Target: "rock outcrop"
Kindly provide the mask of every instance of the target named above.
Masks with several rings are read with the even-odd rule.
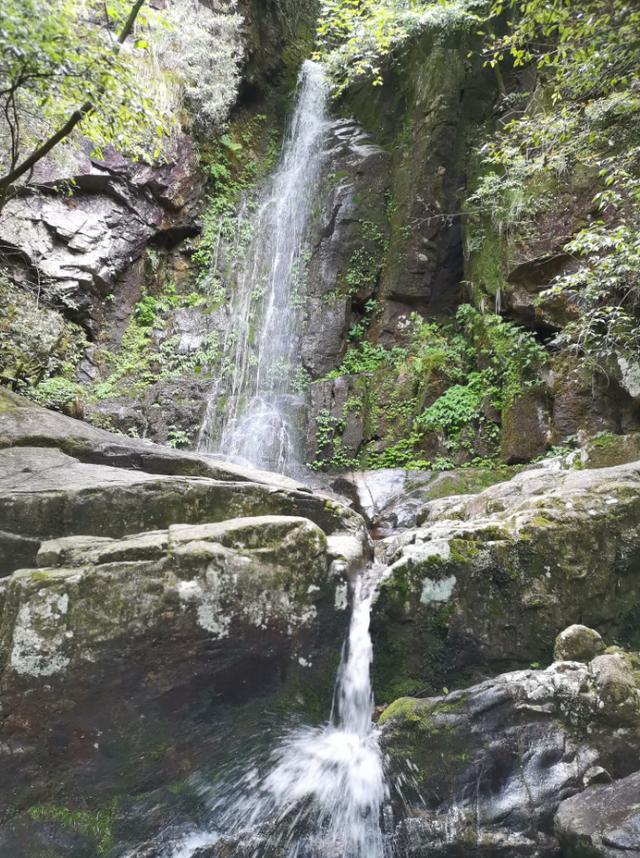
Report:
[[[137,165],[113,153],[106,153],[104,160],[93,160],[87,152],[79,152],[63,171],[54,163],[42,165],[35,180],[45,193],[20,197],[8,203],[0,218],[0,241],[5,255],[17,265],[15,275],[17,280],[34,276],[44,284],[44,300],[69,308],[73,318],[95,333],[102,301],[113,291],[117,281],[140,256],[150,240],[170,246],[199,231],[194,219],[196,204],[204,186],[192,140],[183,135],[177,138],[167,166]],[[67,197],[54,192],[57,185],[70,182],[78,189],[73,196]]]
[[[335,646],[348,624],[348,578],[366,556],[367,536],[357,515],[285,478],[253,472],[114,435],[32,405],[12,395],[2,395],[0,414],[0,514],[3,577],[0,581],[0,750],[3,760],[3,814],[0,818],[0,854],[20,855],[36,835],[35,819],[51,805],[50,779],[57,779],[56,804],[101,806],[130,791],[139,792],[186,777],[198,764],[200,750],[207,746],[210,757],[226,752],[225,733],[248,704],[254,717],[278,700],[290,710],[322,711],[330,703],[335,667]]]
[[[378,701],[387,702],[404,689],[448,686],[454,674],[459,682],[473,677],[478,671],[551,660],[554,637],[569,623],[584,623],[605,636],[632,645],[637,645],[637,606],[640,595],[639,561],[640,557],[640,463],[593,470],[557,469],[552,466],[529,470],[476,495],[453,497],[427,502],[417,516],[420,526],[383,541],[380,555],[390,566],[389,576],[382,586],[372,626],[379,657],[376,663]]]
[[[637,679],[638,656],[613,650],[586,664],[559,661],[543,671],[533,670],[508,673],[462,691],[430,699],[401,698],[389,707],[381,717],[383,741],[388,754],[397,810],[402,820],[394,833],[395,855],[416,858],[423,855],[454,856],[463,855],[558,856],[558,838],[569,850],[562,855],[622,855],[622,851],[606,851],[610,843],[617,850],[636,848],[637,774],[629,776],[637,764],[640,736],[640,688]],[[608,786],[594,786],[619,778],[624,778]],[[612,676],[617,692],[612,694]]]

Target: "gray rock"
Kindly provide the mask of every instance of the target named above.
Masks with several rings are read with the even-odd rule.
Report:
[[[582,661],[587,662],[604,652],[605,644],[598,632],[580,624],[574,624],[561,632],[556,638],[554,646],[554,660]]]
[[[235,466],[207,457],[181,452],[96,429],[81,422],[36,406],[5,392],[0,395],[0,502],[2,569],[5,574],[16,568],[33,565],[40,543],[53,538],[84,535],[110,537],[167,527],[175,523],[196,523],[220,521],[240,515],[287,514],[309,516],[329,533],[351,528],[364,545],[364,531],[361,519],[335,502],[311,494],[296,482],[281,476]]]
[[[555,828],[563,849],[569,855],[588,855],[597,858],[631,858],[640,854],[640,771],[607,786],[596,786],[562,802],[555,817]]]
[[[492,484],[507,480],[511,473],[508,468],[503,471],[469,468],[445,472],[413,471],[398,468],[369,471],[353,471],[331,478],[331,487],[351,501],[355,509],[373,526],[378,537],[385,536],[416,526],[418,517],[428,502],[441,498],[457,497],[475,492]]]
[[[379,550],[381,559],[390,565],[391,575],[383,582],[372,623],[375,644],[386,662],[378,668],[378,688],[383,700],[391,699],[399,683],[411,681],[416,688],[447,686],[455,672],[494,669],[510,659],[523,664],[549,662],[555,636],[571,622],[597,627],[605,636],[627,641],[640,595],[640,493],[640,462],[592,471],[532,469],[475,495],[428,502],[418,516],[423,525],[384,540]],[[445,603],[432,602],[429,594],[445,586],[449,597]]]
[[[63,305],[72,316],[91,328],[95,328],[100,302],[112,289],[118,279],[142,253],[150,239],[162,235],[168,244],[198,232],[193,222],[191,210],[203,186],[192,141],[184,135],[177,135],[168,163],[162,166],[135,164],[108,150],[103,161],[91,160],[87,149],[77,151],[63,166],[53,160],[40,164],[35,178],[41,188],[55,189],[61,182],[74,182],[74,194],[40,193],[24,194],[8,203],[0,220],[0,241],[7,247],[16,248],[20,262],[14,273],[19,277],[22,265],[38,272],[45,298]]]
[[[302,489],[301,484],[281,475],[248,468],[214,458],[184,451],[180,451],[99,429],[86,423],[38,406],[0,387],[0,450],[12,447],[55,447],[84,463],[104,465],[158,474],[207,477],[224,480],[262,482],[285,489]]]
[[[0,396],[0,545],[4,578],[0,578],[0,751],[3,773],[0,802],[15,809],[10,825],[0,828],[0,853],[19,854],[15,844],[40,837],[40,825],[29,818],[28,808],[51,804],[51,779],[69,796],[99,792],[110,803],[115,790],[138,793],[183,779],[206,759],[223,760],[235,742],[248,743],[281,711],[329,711],[335,672],[336,642],[343,638],[348,621],[348,580],[365,559],[367,539],[362,519],[334,500],[303,489],[294,481],[111,434],[31,405],[18,397]]]
[[[626,775],[638,752],[640,717],[629,730],[625,712],[604,697],[591,668],[574,662],[555,664],[543,671],[523,671],[505,674],[467,689],[431,699],[401,698],[384,711],[381,718],[383,742],[390,759],[391,779],[399,822],[394,835],[395,854],[402,856],[465,855],[553,856],[559,853],[553,822],[558,805],[564,823],[558,830],[571,829],[575,809],[609,787],[592,788],[574,799],[568,797],[582,790],[591,777],[601,777],[605,767],[616,777]],[[639,797],[636,780],[634,802]]]
[[[313,227],[310,242],[313,248],[305,281],[305,316],[302,343],[302,363],[315,379],[337,366],[346,347],[346,337],[350,322],[358,314],[357,305],[361,305],[370,297],[377,284],[378,272],[373,270],[367,293],[351,294],[345,279],[356,252],[369,254],[373,258],[380,255],[380,248],[365,233],[363,224],[375,224],[383,236],[386,231],[384,212],[386,191],[388,187],[389,155],[385,150],[374,144],[359,124],[349,120],[338,120],[333,125],[328,137],[327,169],[323,182],[322,208]]]

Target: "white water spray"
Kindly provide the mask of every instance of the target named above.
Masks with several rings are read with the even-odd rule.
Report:
[[[337,678],[332,717],[324,727],[305,727],[294,730],[279,743],[264,768],[252,765],[233,785],[231,793],[223,786],[214,791],[212,798],[212,831],[192,836],[172,853],[172,858],[189,858],[197,848],[211,845],[222,840],[254,858],[278,855],[297,858],[384,858],[384,842],[380,824],[381,807],[387,795],[377,731],[371,721],[373,703],[370,676],[372,649],[369,626],[375,569],[355,583],[350,628]]]
[[[279,165],[265,190],[253,223],[253,237],[238,279],[230,311],[231,325],[223,349],[231,370],[231,378],[219,380],[212,389],[198,441],[198,449],[246,461],[253,465],[283,472],[298,459],[295,413],[297,400],[292,384],[299,362],[300,323],[295,297],[305,264],[305,242],[310,214],[318,186],[324,158],[323,145],[329,124],[326,114],[328,90],[322,67],[311,61],[305,61],[300,74],[297,102]],[[224,400],[224,414],[219,413]]]

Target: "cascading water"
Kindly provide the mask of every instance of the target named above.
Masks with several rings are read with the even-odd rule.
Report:
[[[298,727],[283,738],[264,763],[251,764],[238,776],[227,779],[212,790],[210,801],[213,830],[191,836],[171,853],[172,858],[189,858],[198,848],[222,841],[236,850],[235,854],[257,858],[271,858],[276,855],[288,858],[384,858],[384,839],[380,824],[381,808],[387,793],[376,729],[371,721],[373,699],[370,678],[372,646],[369,630],[370,611],[378,570],[374,567],[355,582],[350,628],[337,677],[333,711],[329,723],[322,727]]]
[[[231,380],[217,383],[211,393],[198,440],[200,450],[247,461],[253,465],[283,472],[297,460],[297,435],[294,424],[297,397],[291,386],[298,366],[300,327],[295,292],[305,264],[305,241],[309,219],[324,159],[323,145],[328,124],[326,112],[328,92],[322,66],[306,60],[300,74],[296,107],[279,165],[265,189],[253,222],[253,236],[237,281],[235,296],[230,309],[233,322],[222,348],[231,369]]]
[[[199,848],[218,844],[222,854],[268,858],[384,858],[384,841],[380,823],[381,809],[387,793],[377,732],[371,720],[373,702],[370,676],[372,645],[369,630],[370,611],[379,569],[374,566],[355,580],[350,628],[337,675],[332,716],[323,727],[297,727],[280,738],[263,754],[204,788],[203,795],[210,810],[210,830],[192,835],[167,853],[172,858],[188,858]],[[324,145],[329,124],[326,113],[328,91],[321,65],[306,61],[301,70],[296,107],[279,165],[266,187],[253,220],[253,235],[241,268],[230,312],[233,323],[223,347],[227,365],[232,367],[230,378],[221,377],[212,391],[199,440],[199,448],[279,471],[287,471],[297,461],[297,441],[294,423],[296,401],[291,384],[299,358],[300,321],[295,299],[296,289],[305,264],[305,240],[324,161]]]

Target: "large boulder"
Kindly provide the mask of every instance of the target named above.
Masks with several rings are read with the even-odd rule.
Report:
[[[201,525],[179,525],[118,539],[75,535],[42,543],[37,568],[20,570],[4,580],[1,588],[0,655],[3,710],[1,733],[5,756],[6,787],[29,796],[30,805],[45,800],[44,781],[35,771],[54,743],[61,762],[68,766],[73,758],[74,733],[82,731],[86,745],[84,772],[99,781],[116,745],[126,736],[128,753],[141,760],[158,744],[158,730],[173,732],[199,712],[247,702],[274,692],[287,683],[305,697],[305,685],[319,684],[313,693],[330,697],[332,678],[326,662],[336,638],[343,634],[347,619],[347,567],[340,542],[332,545],[320,528],[307,519],[284,516],[262,516]],[[118,765],[128,766],[124,756]]]
[[[367,537],[361,518],[325,495],[313,494],[290,479],[230,466],[205,456],[186,454],[105,432],[7,395],[0,398],[0,540],[2,571],[0,582],[0,751],[3,772],[0,805],[0,855],[76,855],[101,854],[103,828],[116,817],[135,842],[145,817],[157,819],[160,805],[169,819],[181,793],[167,789],[204,766],[215,766],[239,744],[281,722],[283,712],[319,719],[329,713],[339,645],[348,625],[349,579],[367,557]],[[165,791],[142,806],[130,797]]]
[[[381,718],[383,743],[387,752],[397,823],[393,837],[396,856],[416,858],[423,855],[452,856],[557,856],[558,848],[553,818],[561,801],[558,830],[562,839],[576,842],[586,823],[592,833],[599,825],[581,809],[605,807],[611,794],[626,799],[624,825],[620,822],[620,844],[624,827],[627,832],[627,843],[632,843],[632,785],[593,788],[575,798],[568,798],[591,785],[628,775],[635,767],[640,743],[640,688],[629,663],[630,654],[614,652],[600,657],[626,679],[628,696],[614,702],[602,681],[602,665],[559,661],[547,669],[508,673],[465,690],[430,699],[401,698],[385,710]],[[611,856],[607,851],[576,851],[568,854]],[[606,823],[614,829],[612,817]]]
[[[382,541],[381,558],[391,566],[374,610],[372,630],[377,653],[374,671],[378,701],[387,702],[399,694],[430,687],[434,689],[473,678],[479,672],[551,660],[554,637],[570,623],[585,623],[605,636],[637,645],[637,614],[640,595],[640,463],[590,470],[558,470],[556,466],[529,470],[478,494],[428,502],[417,517],[423,525]]]

